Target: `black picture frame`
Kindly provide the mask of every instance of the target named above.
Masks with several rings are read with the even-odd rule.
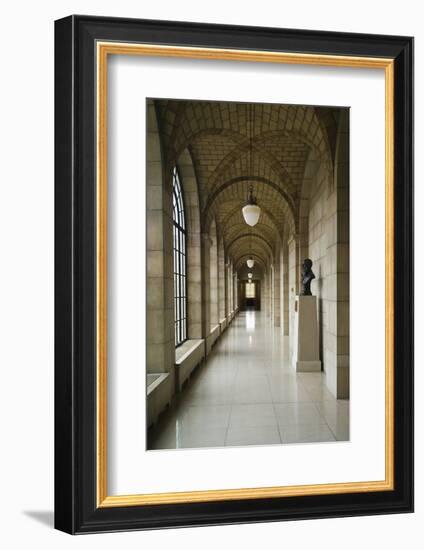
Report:
[[[140,529],[256,522],[409,512],[413,511],[413,39],[409,37],[187,23],[73,15],[55,22],[55,528],[73,534]],[[306,53],[328,55],[391,58],[395,65],[394,98],[394,301],[395,323],[394,347],[394,490],[386,491],[155,505],[98,508],[96,502],[96,215],[96,164],[95,43],[99,40],[279,52]]]

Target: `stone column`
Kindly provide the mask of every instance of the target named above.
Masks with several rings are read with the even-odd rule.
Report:
[[[201,317],[202,303],[201,272],[201,240],[199,206],[196,175],[189,152],[186,149],[180,156],[178,163],[178,167],[182,183],[186,218],[187,268],[187,334],[189,339],[198,339],[202,337],[202,321]]]
[[[229,262],[229,261],[228,257],[225,257],[225,275],[224,279],[225,283],[225,317],[228,319],[229,314],[230,310],[230,298],[229,294],[230,294],[228,282]]]
[[[227,315],[229,316],[232,313],[233,309],[233,295],[232,274],[232,263],[229,259],[227,273],[227,278],[228,300],[228,311]]]
[[[210,331],[219,323],[219,317],[218,312],[219,308],[218,285],[218,258],[217,247],[216,230],[211,238],[210,255],[209,253],[210,269],[209,268],[210,276]]]
[[[188,334],[188,339],[197,339],[202,337],[202,279],[201,270],[201,237],[199,232],[189,232],[187,236],[187,290]]]
[[[234,310],[234,289],[233,268],[233,264],[231,261],[230,268],[230,279],[229,279],[231,290],[231,312],[235,311]]]
[[[275,251],[274,274],[274,327],[281,327],[281,304],[280,306],[281,299],[280,295],[281,285],[280,280],[281,276],[280,259],[280,247],[278,243]]]
[[[148,124],[147,141],[147,236],[147,286],[146,290],[147,302],[146,334],[147,342],[147,373],[170,372],[173,377],[175,347],[174,330],[173,283],[172,212],[172,201],[171,174],[163,174],[161,146],[153,101],[149,101],[147,107]]]
[[[202,276],[202,337],[206,339],[210,331],[210,249],[212,242],[208,233],[202,233],[201,238]]]
[[[218,241],[218,278],[219,300],[219,322],[226,317],[226,305],[225,286],[226,288],[225,279],[225,256],[224,249],[223,240],[221,237]]]
[[[281,319],[281,323],[282,331],[283,335],[289,335],[289,280],[288,271],[289,273],[288,264],[288,249],[287,242],[283,242],[280,251],[280,285]]]
[[[292,357],[293,351],[293,343],[295,303],[295,298],[299,291],[299,273],[300,269],[299,264],[299,236],[295,234],[289,238],[287,243],[288,251],[288,269],[289,291],[289,316],[290,354]]]
[[[268,281],[268,269],[267,267],[264,271],[263,276],[263,290],[262,297],[263,311],[266,317],[268,317],[268,310],[269,306],[268,301],[269,288]]]

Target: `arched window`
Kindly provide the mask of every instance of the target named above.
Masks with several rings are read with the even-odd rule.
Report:
[[[175,345],[177,346],[183,343],[187,338],[187,301],[186,260],[186,225],[182,189],[176,166],[173,171],[173,250],[174,254],[173,258],[174,268],[174,308],[175,330]]]

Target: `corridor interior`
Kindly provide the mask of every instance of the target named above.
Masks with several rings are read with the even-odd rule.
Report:
[[[147,450],[226,446],[329,442],[349,440],[349,108],[294,105],[162,99],[148,99],[146,105],[146,297],[146,427]],[[310,290],[304,286],[304,265],[312,266],[314,278],[309,279]],[[301,303],[312,306],[299,325]]]
[[[349,439],[349,400],[336,400],[325,386],[325,373],[296,373],[289,361],[288,338],[280,336],[280,331],[272,326],[261,312],[250,310],[239,314],[211,353],[206,363],[195,372],[190,382],[168,410],[160,418],[158,423],[149,433],[148,449],[170,449],[280,444],[286,443],[330,442]]]

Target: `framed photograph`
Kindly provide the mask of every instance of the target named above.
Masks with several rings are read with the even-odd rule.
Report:
[[[408,512],[413,506],[413,38],[403,37],[79,16],[69,16],[55,25],[55,526],[71,534],[126,530]]]

